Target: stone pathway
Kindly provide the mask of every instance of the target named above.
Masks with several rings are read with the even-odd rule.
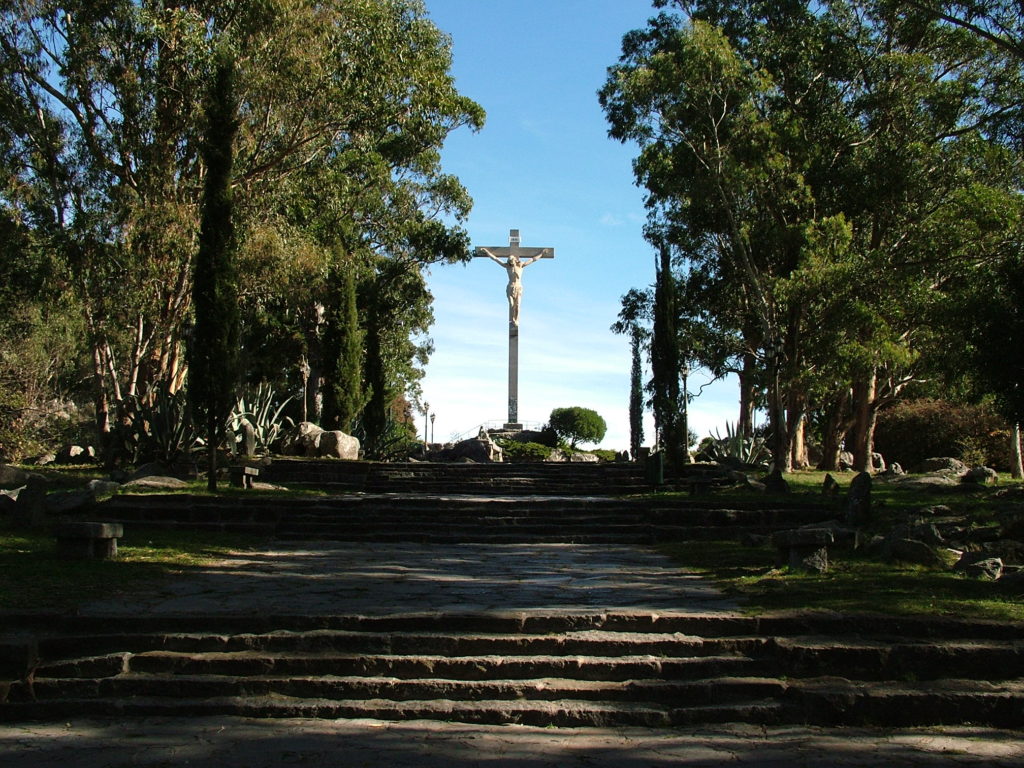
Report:
[[[406,768],[466,768],[495,765],[540,768],[631,768],[739,766],[785,768],[830,768],[976,766],[999,768],[1024,765],[1024,743],[1019,732],[961,727],[909,730],[792,727],[724,726],[671,730],[619,729],[543,729],[518,726],[489,727],[447,723],[302,720],[258,720],[235,718],[169,719],[148,718],[121,722],[79,721],[69,724],[0,726],[0,764],[7,768],[97,768],[177,766],[272,768],[289,765]]]
[[[142,596],[89,603],[81,607],[80,613],[172,615],[214,613],[317,615],[455,611],[459,612],[641,609],[708,614],[736,611],[736,605],[700,576],[683,572],[666,557],[642,547],[564,544],[457,545],[373,544],[326,544],[312,548],[301,543],[265,551],[239,553]]]

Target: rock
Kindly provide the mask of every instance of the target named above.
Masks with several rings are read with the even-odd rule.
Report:
[[[321,434],[318,445],[318,454],[322,457],[336,458],[347,460],[357,460],[359,456],[360,443],[358,439],[341,431],[326,431]]]
[[[34,528],[46,523],[46,484],[44,480],[34,477],[30,477],[27,485],[19,491],[15,505],[13,519],[13,523],[16,528]]]
[[[1003,571],[1003,561],[999,558],[990,558],[992,557],[975,561],[967,565],[964,570],[967,576],[974,578],[990,579],[994,581],[1001,578]]]
[[[1020,570],[1009,572],[1004,568],[1004,572],[998,582],[999,586],[1008,592],[1012,594],[1024,595],[1024,570]]]
[[[967,467],[960,460],[950,457],[935,457],[923,460],[915,469],[916,473],[926,474],[935,473],[952,474],[958,477],[962,475],[967,471]]]
[[[289,430],[281,440],[281,453],[287,455],[313,457],[317,456],[320,435],[325,431],[318,426],[310,422],[301,422]]]
[[[1000,558],[1005,565],[1024,565],[1024,543],[1018,541],[1007,539],[1000,539],[1000,540],[989,542],[985,542],[981,544],[981,551],[991,556]]]
[[[777,565],[788,565],[791,569],[824,574],[828,568],[828,556],[827,547],[835,541],[831,530],[820,528],[802,528],[777,532],[771,536],[771,542],[778,551]]]
[[[17,491],[0,493],[0,517],[5,517],[9,515],[13,515],[16,505]]]
[[[992,485],[998,483],[998,473],[994,469],[983,466],[975,466],[966,471],[961,477],[961,481],[967,483],[972,483],[984,485]]]
[[[823,483],[821,491],[822,495],[828,498],[838,498],[840,487],[836,480],[832,476],[831,474],[826,474]]]
[[[945,540],[935,525],[931,523],[925,523],[912,526],[908,538],[912,538],[921,541],[934,547],[939,547],[945,544]]]
[[[187,488],[189,483],[178,478],[167,476],[152,475],[128,481],[122,486],[125,488],[147,488],[171,490],[176,489]]]
[[[31,459],[27,462],[35,466],[46,466],[55,462],[56,460],[56,454],[52,453],[47,453]]]
[[[588,453],[575,452],[570,455],[569,460],[570,463],[598,463],[599,459],[596,455]]]
[[[559,463],[563,463],[568,462],[569,458],[561,449],[553,448],[545,460],[546,462]]]
[[[885,472],[887,468],[884,458],[880,453],[875,452],[871,454],[871,463],[873,472]]]
[[[155,476],[161,477],[174,475],[170,466],[160,462],[151,462],[138,466],[126,479],[130,481],[138,480],[143,478]]]
[[[953,513],[950,507],[943,505],[933,505],[935,506],[925,507],[917,511],[918,516],[927,516],[931,517],[940,516],[951,516]]]
[[[776,469],[767,475],[764,481],[764,488],[766,493],[777,494],[789,494],[790,490],[789,485],[783,476],[781,470]]]
[[[502,462],[502,449],[489,439],[471,438],[457,443],[450,449],[449,454],[453,460],[469,459],[476,463]]]
[[[95,461],[96,455],[95,449],[91,446],[86,447],[74,445],[65,445],[56,454],[55,462],[61,464],[75,464],[90,463]]]
[[[732,481],[742,488],[760,493],[764,493],[766,489],[765,484],[758,481],[746,473],[739,471],[730,471],[729,476]]]
[[[947,558],[943,557],[935,548],[919,540],[904,538],[900,538],[889,541],[887,546],[889,558],[896,561],[939,568],[947,567],[948,563]]]
[[[31,475],[27,472],[16,467],[0,464],[0,488],[7,489],[11,489],[24,486],[28,483]]]
[[[120,483],[114,481],[108,480],[93,479],[88,482],[87,486],[95,496],[103,496],[113,494],[121,487]]]
[[[860,472],[853,480],[850,485],[847,496],[846,513],[846,524],[854,526],[864,526],[871,520],[871,491],[872,479],[870,474],[866,472]]]
[[[854,459],[853,454],[850,452],[844,451],[840,453],[839,460],[839,465],[841,470],[848,471],[853,469]]]
[[[1024,511],[1018,510],[1012,510],[1001,513],[998,517],[1003,538],[1024,540]]]
[[[95,505],[96,499],[92,490],[88,489],[69,491],[48,494],[46,498],[46,511],[51,516],[76,514],[86,511]]]

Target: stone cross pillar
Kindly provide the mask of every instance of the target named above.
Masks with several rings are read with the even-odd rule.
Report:
[[[508,247],[479,247],[474,250],[474,257],[489,258],[507,271],[508,279],[506,291],[509,308],[509,352],[508,375],[508,421],[504,426],[506,430],[522,430],[523,426],[518,419],[518,371],[519,319],[522,295],[522,270],[542,258],[554,258],[554,248],[520,248],[519,230],[511,229]]]

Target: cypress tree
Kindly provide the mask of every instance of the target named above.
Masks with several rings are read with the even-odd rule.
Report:
[[[644,400],[643,395],[642,364],[641,346],[642,340],[642,332],[638,327],[634,327],[631,332],[631,350],[632,360],[629,405],[630,447],[632,459],[636,460],[639,455],[639,450],[644,440],[643,423]]]
[[[677,469],[687,461],[684,439],[680,434],[680,354],[676,330],[676,310],[675,281],[671,271],[670,249],[668,245],[662,243],[656,278],[653,314],[653,329],[651,358],[654,390],[653,404],[662,446],[667,452],[668,466]]]
[[[239,317],[231,184],[234,140],[238,127],[236,101],[234,91],[234,62],[230,54],[222,48],[217,52],[213,77],[206,96],[206,125],[202,153],[206,171],[202,203],[198,253],[194,263],[192,296],[195,315],[195,323],[188,350],[189,368],[189,394],[199,431],[205,436],[207,444],[208,489],[216,491],[216,452],[224,433],[225,424],[232,408],[238,376]]]
[[[363,336],[359,323],[355,266],[354,261],[341,262],[337,260],[332,272],[333,295],[324,338],[325,371],[327,380],[324,403],[324,422],[330,428],[350,432],[363,404],[362,381]]]

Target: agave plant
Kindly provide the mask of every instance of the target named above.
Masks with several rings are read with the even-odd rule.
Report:
[[[173,392],[165,381],[153,385],[143,393],[129,396],[121,403],[122,413],[121,423],[117,430],[118,447],[124,457],[132,464],[142,461],[160,461],[171,465],[187,455],[200,443],[193,424],[187,396],[184,390]]]
[[[767,460],[770,454],[767,442],[763,437],[744,438],[736,425],[726,421],[726,436],[723,438],[716,429],[712,437],[713,441],[706,447],[706,453],[715,461],[722,463],[737,463],[747,465],[759,464]]]
[[[244,445],[246,432],[252,436],[256,453],[270,453],[270,447],[278,438],[285,427],[294,424],[289,417],[282,418],[282,411],[294,396],[290,396],[277,404],[273,388],[269,384],[261,383],[255,389],[242,393],[238,398],[227,423],[229,449],[234,454],[238,454],[240,444]],[[247,449],[243,448],[244,452],[248,453]]]

